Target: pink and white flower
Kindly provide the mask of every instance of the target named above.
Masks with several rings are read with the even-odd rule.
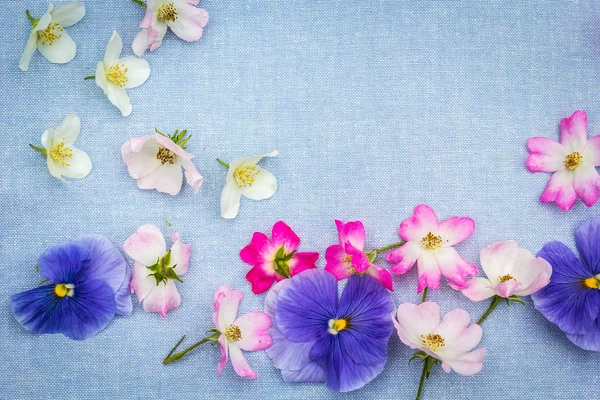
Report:
[[[264,234],[260,232],[255,232],[252,237],[251,242],[241,250],[240,257],[246,263],[253,265],[252,269],[247,273],[246,278],[251,284],[253,293],[257,294],[265,292],[276,282],[290,278],[304,270],[316,268],[319,252],[296,252],[301,240],[289,226],[282,221],[278,221],[272,228],[271,240]]]
[[[176,280],[182,282],[180,276],[187,272],[189,264],[191,245],[182,243],[180,233],[173,233],[172,238],[173,243],[171,249],[167,252],[165,240],[159,228],[154,225],[148,224],[139,227],[136,232],[123,243],[123,250],[135,261],[130,288],[131,292],[136,294],[145,311],[158,313],[165,317],[167,312],[176,308],[180,305],[181,299],[174,282]]]
[[[442,362],[442,368],[447,374],[452,370],[461,375],[469,376],[479,373],[482,368],[482,360],[485,352],[483,348],[470,351],[480,343],[482,336],[482,328],[476,324],[470,324],[470,315],[463,309],[454,309],[446,314],[440,324],[440,309],[438,304],[433,302],[425,302],[418,305],[407,303],[401,304],[398,308],[396,317],[393,321],[402,342],[411,348],[422,351]]]
[[[253,379],[259,375],[250,367],[241,350],[252,351],[264,350],[272,346],[272,338],[267,332],[271,325],[271,318],[263,312],[250,312],[236,318],[239,304],[244,296],[241,291],[231,289],[227,286],[220,286],[215,293],[213,321],[220,334],[218,339],[221,349],[221,357],[217,368],[219,377],[230,356],[235,372],[241,377]]]
[[[208,22],[208,13],[205,9],[197,8],[199,0],[148,0],[146,13],[140,25],[143,29],[134,39],[132,47],[135,54],[141,57],[147,49],[154,50],[162,45],[163,38],[169,28],[179,37],[188,42],[198,41],[201,37],[203,33],[203,29]]]
[[[204,180],[191,160],[195,156],[184,149],[189,137],[186,131],[176,132],[171,136],[167,136],[157,131],[157,135],[132,138],[122,146],[121,151],[123,160],[131,177],[137,180],[137,186],[141,189],[155,189],[160,192],[176,195],[180,192],[183,180],[182,166],[184,170],[187,182],[193,189],[196,194]]]
[[[595,167],[600,165],[600,135],[587,138],[587,114],[583,111],[577,110],[568,118],[562,119],[560,123],[560,143],[548,138],[538,137],[533,137],[528,140],[528,149],[530,153],[526,162],[527,168],[532,172],[554,172],[540,198],[541,202],[555,202],[562,210],[569,210],[575,205],[578,196],[588,208],[592,206],[600,199],[600,177]]]
[[[415,207],[413,216],[403,221],[399,229],[399,236],[407,243],[385,255],[386,259],[392,264],[390,268],[391,272],[397,274],[403,274],[407,272],[417,263],[418,267],[418,294],[426,287],[438,290],[440,283],[440,275],[444,276],[453,284],[461,288],[466,282],[465,277],[475,276],[478,267],[465,261],[452,246],[471,236],[474,230],[475,224],[473,219],[465,217],[461,218],[455,216],[439,223],[435,213],[429,206],[422,204]]]
[[[355,274],[366,274],[372,277],[384,286],[388,290],[393,291],[393,283],[391,275],[387,270],[372,263],[377,251],[364,251],[365,239],[366,236],[364,226],[361,221],[354,221],[346,223],[335,219],[336,226],[338,231],[339,243],[328,247],[326,251],[326,262],[325,270],[331,273],[339,280],[345,279]]]
[[[506,241],[494,243],[480,252],[481,266],[487,277],[475,277],[469,280],[462,288],[457,288],[472,301],[481,301],[494,296],[508,298],[514,295],[519,296],[528,296],[544,287],[549,283],[552,272],[552,268],[549,262],[540,257],[536,257],[528,251],[519,247],[516,241]]]

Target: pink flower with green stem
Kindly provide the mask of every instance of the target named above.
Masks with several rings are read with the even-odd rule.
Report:
[[[354,221],[345,223],[339,220],[335,221],[338,231],[339,243],[328,247],[326,251],[326,263],[325,270],[331,273],[339,280],[345,279],[355,274],[364,275],[369,275],[382,285],[388,290],[393,291],[393,282],[390,273],[385,269],[374,264],[375,257],[381,252],[403,245],[405,242],[402,242],[376,250],[364,250],[366,236],[364,226],[361,221]]]
[[[466,262],[453,247],[472,235],[475,225],[474,219],[466,217],[455,217],[439,222],[435,213],[429,206],[422,204],[415,207],[413,215],[401,223],[399,230],[399,236],[407,243],[385,255],[386,259],[392,264],[390,268],[391,272],[397,274],[407,273],[416,263],[418,268],[418,294],[426,288],[439,289],[441,275],[457,287],[462,287],[466,282],[466,277],[473,277],[477,272],[477,267],[473,264]]]
[[[229,358],[231,359],[234,370],[241,377],[252,379],[257,378],[257,373],[251,368],[241,351],[252,351],[265,350],[272,345],[271,335],[267,332],[271,326],[271,318],[263,312],[251,312],[237,317],[239,304],[243,298],[242,292],[231,289],[227,286],[220,286],[216,291],[213,305],[214,309],[213,318],[214,328],[208,331],[210,335],[195,344],[180,352],[173,354],[185,337],[180,340],[163,361],[164,365],[178,360],[200,345],[209,342],[221,347],[221,356],[217,369],[219,377]]]
[[[241,250],[240,256],[243,261],[253,266],[245,278],[251,283],[253,293],[257,294],[265,292],[276,282],[290,278],[304,270],[316,268],[319,252],[296,252],[301,240],[290,227],[282,221],[278,221],[273,225],[271,239],[261,232],[255,232],[252,237],[251,242]]]

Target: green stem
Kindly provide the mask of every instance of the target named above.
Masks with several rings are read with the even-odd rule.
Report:
[[[230,165],[221,160],[222,159],[216,158],[217,162],[223,166],[228,169],[230,168]]]
[[[165,358],[165,360],[169,358],[172,355],[182,342],[185,339],[186,335],[183,335],[182,337],[172,349],[169,353]]]
[[[428,365],[427,360],[423,360],[423,370],[421,376],[417,394],[415,400],[420,400],[424,384],[424,382],[426,378],[427,369]]]
[[[29,19],[31,23],[35,25],[36,24],[40,21],[39,20],[34,18],[29,11],[30,10],[26,10],[26,15],[28,19]]]
[[[83,79],[86,80],[95,79],[95,75],[90,75],[88,76],[87,76]]]
[[[478,325],[481,325],[483,321],[487,320],[486,319],[493,311],[503,298],[499,296],[494,296],[492,302],[487,310],[477,322]]]
[[[428,291],[428,287],[425,287],[423,291],[421,302],[424,303],[426,300],[427,295]]]
[[[403,241],[401,242],[395,243],[391,245],[380,248],[375,250],[378,253],[385,252],[385,251],[399,247],[405,244],[405,242]]]
[[[173,354],[173,353],[178,347],[181,343],[185,337],[185,336],[178,342],[167,356],[163,361],[163,364],[169,364],[180,359],[200,345],[210,341],[217,342],[221,334],[220,332],[215,330],[210,330],[214,332],[213,334],[203,339],[191,346],[180,352]]]
[[[32,144],[29,144],[30,147],[37,151],[41,153],[42,155],[47,156],[47,152],[45,148],[39,147]]]
[[[131,0],[133,1],[139,5],[145,8],[147,8],[147,4],[141,0]]]

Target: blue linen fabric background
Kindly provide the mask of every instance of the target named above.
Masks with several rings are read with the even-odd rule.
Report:
[[[95,84],[82,78],[93,73],[114,28],[121,34],[127,56],[145,10],[129,0],[86,1],[86,18],[67,30],[79,46],[76,58],[67,65],[52,65],[37,52],[26,74],[17,68],[30,28],[25,9],[40,17],[47,7],[46,0],[2,0],[0,19],[0,154],[0,227],[0,397],[5,399],[214,398],[334,398],[412,399],[416,392],[422,364],[407,362],[412,352],[394,335],[390,340],[388,365],[379,377],[359,391],[341,395],[329,393],[323,384],[286,384],[264,352],[245,353],[260,378],[247,381],[235,375],[230,364],[217,379],[218,349],[205,345],[174,365],[162,366],[161,360],[184,333],[190,345],[210,328],[215,288],[224,283],[245,293],[239,313],[262,309],[265,295],[253,295],[244,277],[249,267],[239,259],[239,251],[256,231],[269,232],[275,221],[284,220],[302,237],[301,251],[323,251],[338,240],[333,219],[364,221],[369,249],[397,242],[397,228],[419,202],[433,206],[441,220],[454,215],[474,217],[477,226],[473,236],[456,247],[466,260],[479,263],[479,250],[495,241],[513,239],[534,253],[550,240],[561,240],[574,248],[573,231],[582,221],[597,214],[600,207],[586,208],[580,201],[570,213],[538,200],[550,176],[530,173],[525,169],[526,140],[534,135],[558,139],[558,121],[580,108],[589,112],[589,134],[600,134],[600,5],[595,1],[331,1],[201,1],[211,17],[201,42],[188,45],[169,32],[161,49],[145,55],[153,70],[146,84],[130,92],[134,113],[124,119]],[[115,318],[102,333],[79,343],[60,335],[32,335],[20,327],[11,314],[10,295],[36,286],[41,279],[34,268],[39,255],[49,246],[90,232],[106,235],[118,246],[143,223],[157,224],[166,235],[178,230],[192,246],[191,266],[179,288],[183,304],[165,318],[143,311],[135,298],[132,316]],[[599,354],[576,348],[526,300],[526,305],[501,305],[483,325],[484,369],[473,378],[445,373],[437,366],[425,388],[424,399],[596,399],[600,398]],[[165,132],[187,128],[194,136],[188,145],[206,182],[196,196],[186,184],[178,196],[139,190],[121,160],[120,146],[131,137],[152,134],[155,127]],[[269,201],[243,200],[239,217],[229,221],[219,216],[219,199],[226,172],[216,161],[279,149],[281,155],[261,163],[279,178],[279,192]],[[39,143],[43,130],[56,126],[72,111],[82,118],[82,131],[76,145],[90,154],[95,167],[86,179],[63,183],[49,176],[44,159],[27,145]],[[444,284],[428,298],[441,304],[443,313],[457,307],[467,309],[476,321],[489,302],[473,303]],[[395,278],[395,302],[417,302],[415,270]]]

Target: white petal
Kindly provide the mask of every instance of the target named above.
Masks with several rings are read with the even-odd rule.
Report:
[[[132,107],[128,96],[125,89],[121,88],[110,82],[107,83],[106,92],[107,96],[110,102],[118,108],[121,112],[122,116],[126,116],[130,115],[132,111]]]
[[[31,32],[29,39],[23,52],[21,59],[19,63],[19,68],[23,71],[28,71],[30,61],[33,54],[37,48],[37,32]]]
[[[176,162],[173,164],[167,163],[162,165],[151,173],[138,179],[137,184],[140,189],[155,189],[160,192],[167,193],[171,195],[175,195],[179,193],[181,189],[183,180],[183,175],[181,165]]]
[[[72,151],[72,157],[64,160],[70,165],[68,166],[60,166],[59,169],[62,176],[70,178],[83,178],[87,176],[90,172],[92,168],[92,164],[88,154],[76,148],[71,147]]]
[[[147,297],[150,292],[156,287],[156,281],[154,276],[149,276],[149,269],[144,265],[136,261],[135,260],[132,278],[130,284],[131,293],[132,292],[136,294],[140,302]]]
[[[278,186],[277,181],[274,175],[265,169],[259,168],[256,176],[254,181],[250,187],[244,188],[242,193],[244,196],[253,200],[260,200],[267,199],[273,196],[277,190]]]
[[[150,74],[150,68],[148,63],[146,60],[133,56],[128,56],[118,61],[120,65],[122,63],[127,70],[127,75],[128,80],[125,85],[125,88],[129,89],[134,88],[144,83],[148,78]]]
[[[41,142],[43,147],[48,151],[52,143],[52,141],[55,135],[55,129],[49,129],[45,130],[41,138]]]
[[[233,179],[227,181],[223,189],[221,196],[221,216],[224,218],[231,219],[236,217],[239,211],[241,194],[242,194],[242,191],[237,185]]]
[[[107,68],[117,63],[118,60],[122,51],[122,41],[119,35],[116,31],[113,31],[111,38],[106,48],[104,59],[104,63]]]
[[[73,25],[80,21],[85,15],[85,7],[83,2],[69,2],[67,3],[62,3],[57,6],[51,11],[52,21],[57,23],[64,27],[68,27]]]
[[[73,59],[76,54],[76,45],[75,43],[65,30],[60,33],[60,37],[54,41],[51,45],[39,38],[38,37],[37,43],[38,49],[43,56],[49,61],[53,63],[62,64],[67,63]]]
[[[80,132],[81,124],[80,118],[75,113],[71,113],[64,119],[60,126],[56,128],[55,137],[62,141],[67,145],[72,145],[76,140]]]
[[[51,175],[56,178],[62,180],[61,167],[60,163],[55,162],[53,158],[49,155],[47,158],[47,166]]]
[[[506,241],[502,242],[497,242],[480,251],[480,260],[482,268],[490,281],[496,282],[498,278],[511,272],[518,255],[519,249],[517,242],[513,241]]]
[[[273,157],[278,155],[278,151],[274,150],[273,152],[267,154],[247,157],[241,157],[237,158],[230,162],[230,166],[227,177],[229,179],[233,174],[236,168],[241,165],[255,165],[264,157]]]
[[[105,64],[101,61],[102,62],[98,62],[95,74],[95,83],[103,90],[106,95],[107,91],[108,82],[106,78],[106,73],[104,65]]]

